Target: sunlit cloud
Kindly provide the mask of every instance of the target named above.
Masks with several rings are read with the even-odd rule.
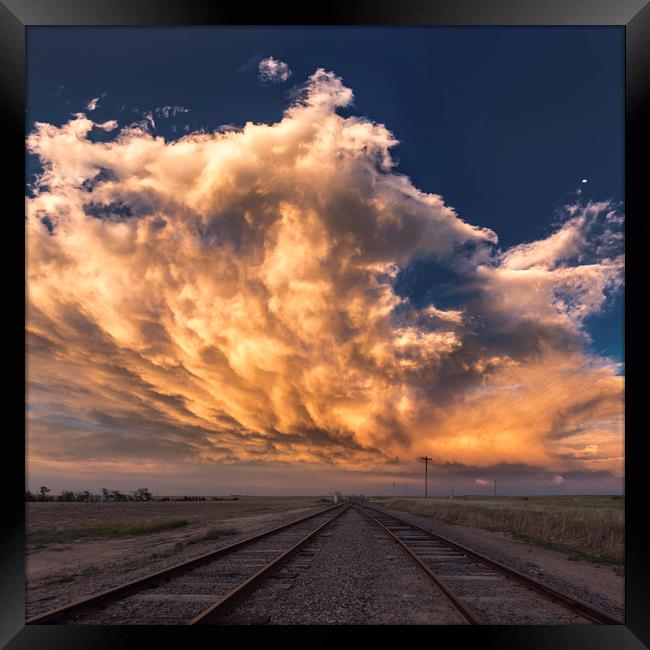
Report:
[[[272,57],[268,57],[260,61],[258,65],[258,77],[262,82],[279,83],[287,81],[292,73],[287,64]]]
[[[28,290],[28,454],[41,467],[105,466],[155,468],[174,463],[277,463],[327,465],[356,470],[389,470],[426,453],[438,464],[483,468],[512,465],[540,468],[552,483],[575,472],[622,473],[623,378],[605,352],[587,356],[584,319],[600,312],[623,285],[622,214],[608,202],[565,206],[555,231],[543,239],[500,250],[496,232],[467,222],[439,196],[416,188],[408,177],[397,172],[391,152],[398,142],[386,127],[367,118],[339,115],[336,109],[351,105],[354,93],[334,74],[320,69],[311,76],[279,122],[189,134],[170,142],[152,133],[154,113],[99,143],[88,137],[93,129],[116,130],[116,121],[97,124],[82,113],[60,126],[38,122],[26,143],[44,167],[27,202]],[[444,280],[432,280],[429,303],[419,307],[398,289],[420,261],[442,269]]]

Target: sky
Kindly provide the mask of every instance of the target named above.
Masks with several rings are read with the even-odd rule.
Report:
[[[429,456],[430,493],[492,494],[495,479],[501,494],[619,493],[623,486],[624,116],[624,39],[620,28],[47,28],[28,28],[27,177],[27,476],[30,489],[149,488],[160,494],[317,494],[331,492],[416,495],[424,491],[421,456]]]

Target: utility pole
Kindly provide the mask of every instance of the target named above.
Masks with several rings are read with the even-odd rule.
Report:
[[[453,500],[454,496],[454,488],[452,484],[451,486],[451,497]]]
[[[494,496],[498,495],[497,494],[497,483],[496,479],[493,480],[494,484]]]
[[[424,461],[425,463],[425,499],[428,498],[428,462],[432,460],[434,460],[430,457],[424,456],[426,457],[420,457],[419,459]]]
[[[405,496],[408,495],[408,484],[406,481],[404,484],[405,492]]]
[[[395,498],[395,492],[396,484],[394,481],[392,484],[393,491],[393,495]]]

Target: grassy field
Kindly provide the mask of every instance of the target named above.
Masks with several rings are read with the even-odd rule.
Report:
[[[438,518],[449,523],[474,526],[494,531],[509,533],[518,538],[544,546],[568,552],[576,559],[583,558],[605,563],[624,564],[624,499],[619,496],[497,497],[472,497],[442,498],[388,498],[377,497],[372,500],[383,507]]]
[[[52,530],[42,529],[32,530],[29,536],[29,543],[37,545],[70,541],[75,539],[90,538],[105,538],[126,537],[134,535],[140,535],[180,528],[188,525],[189,521],[185,519],[170,519],[139,523],[124,523],[100,524]]]
[[[188,527],[193,525],[212,524],[219,526],[220,522],[228,519],[283,512],[322,504],[317,497],[240,497],[237,501],[103,502],[26,502],[27,545],[39,547],[86,538],[103,539],[136,536]]]

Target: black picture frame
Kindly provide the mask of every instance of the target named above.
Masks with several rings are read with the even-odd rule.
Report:
[[[18,163],[25,155],[25,33],[30,25],[305,25],[568,26],[596,25],[619,26],[626,31],[626,166],[625,197],[628,233],[626,247],[626,291],[634,294],[640,262],[637,251],[642,244],[645,224],[643,173],[648,167],[648,129],[650,73],[650,8],[648,0],[377,0],[336,1],[285,6],[182,0],[0,0],[0,115],[7,172],[1,175],[7,228],[11,227],[5,249],[14,249],[4,277],[10,341],[6,349],[13,352],[17,375],[25,365],[24,353],[18,343],[25,324],[17,314],[24,314],[25,284],[16,268],[24,259],[24,228],[17,216],[24,211],[24,167]],[[643,525],[648,513],[645,497],[645,432],[633,424],[638,406],[635,387],[642,373],[642,360],[633,342],[634,310],[639,302],[626,300],[626,337],[632,337],[632,352],[625,355],[626,379],[631,377],[626,394],[626,438],[625,453],[626,533],[625,626],[511,626],[471,627],[441,626],[422,630],[430,643],[467,643],[470,647],[539,648],[640,649],[650,644],[650,568],[648,539],[643,536]],[[25,427],[24,410],[20,403],[20,381],[5,381],[6,406],[16,422],[5,430],[4,474],[9,480],[3,503],[5,516],[2,537],[0,607],[0,644],[9,649],[30,648],[124,648],[158,643],[187,643],[187,635],[199,635],[213,644],[236,632],[238,644],[249,642],[254,628],[191,629],[114,626],[25,626],[24,514],[25,450],[19,427]],[[311,628],[291,628],[291,634],[310,634]],[[265,636],[278,630],[265,628]],[[400,637],[409,630],[398,628]]]

